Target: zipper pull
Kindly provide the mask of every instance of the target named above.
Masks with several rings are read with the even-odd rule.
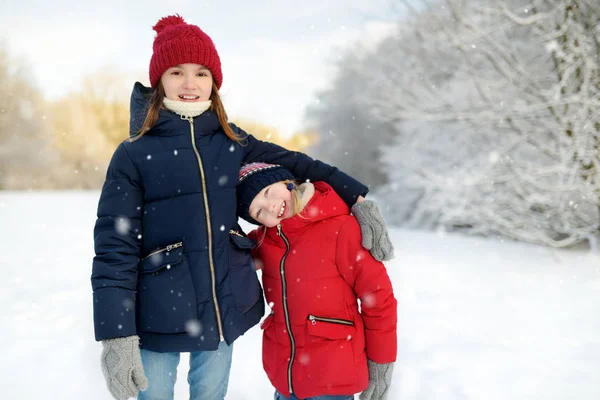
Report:
[[[166,246],[166,250],[169,252],[173,249],[178,248],[182,246],[182,242],[179,242],[174,244]]]
[[[278,232],[277,235],[280,236],[281,236],[281,224],[278,224],[277,227]]]
[[[315,316],[311,315],[309,315],[309,320],[311,321],[312,325],[316,325],[316,320]]]

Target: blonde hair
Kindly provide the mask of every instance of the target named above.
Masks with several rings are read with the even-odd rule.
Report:
[[[134,141],[139,139],[151,129],[157,123],[161,109],[164,109],[163,100],[165,96],[165,91],[161,81],[159,80],[156,88],[153,92],[148,105],[148,110],[142,127],[135,137],[131,138],[130,141]],[[246,137],[236,134],[232,129],[228,123],[228,118],[219,94],[217,84],[213,80],[212,87],[212,91],[210,96],[211,104],[210,110],[216,113],[220,124],[226,136],[232,140],[244,145]]]
[[[302,205],[301,198],[301,194],[298,189],[299,185],[297,181],[293,180],[285,180],[282,182],[286,185],[290,183],[291,183],[295,186],[294,187],[290,192],[292,196],[292,200],[294,205],[294,209],[295,213],[294,216],[297,215],[302,218],[307,218],[301,214],[303,210],[300,210],[300,206]]]

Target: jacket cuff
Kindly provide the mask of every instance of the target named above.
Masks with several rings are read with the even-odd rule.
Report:
[[[337,170],[331,177],[328,183],[333,187],[336,192],[350,208],[355,204],[358,197],[361,196],[365,197],[370,189],[358,181],[340,170]]]
[[[113,338],[129,336],[137,334],[135,313],[136,315],[136,307],[135,303],[136,297],[136,292],[120,288],[104,288],[94,291],[93,295],[95,340],[100,341]]]
[[[368,359],[379,364],[385,364],[395,362],[397,355],[397,336],[395,328],[393,331],[372,333],[366,331],[366,354]]]

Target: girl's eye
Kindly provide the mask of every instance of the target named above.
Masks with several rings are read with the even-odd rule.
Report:
[[[269,192],[270,188],[267,188],[265,191],[264,195],[266,198]]]
[[[178,71],[175,71],[171,72],[171,75],[178,75],[181,73]]]
[[[260,209],[259,209],[256,214],[255,220],[256,219],[258,219],[260,215],[262,210]]]
[[[208,76],[205,72],[202,72],[197,75],[203,77]]]

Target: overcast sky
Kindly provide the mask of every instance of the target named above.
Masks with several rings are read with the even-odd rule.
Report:
[[[342,48],[349,48],[357,39],[373,44],[391,30],[390,0],[237,0],[200,1],[168,0],[105,0],[101,2],[28,0],[0,0],[0,41],[6,44],[11,55],[21,57],[31,66],[31,78],[43,91],[46,98],[52,99],[81,88],[81,76],[111,65],[132,75],[128,89],[136,76],[146,84],[154,32],[151,28],[160,17],[176,13],[205,30],[212,38],[221,57],[224,77],[222,92],[229,116],[251,118],[277,126],[286,134],[301,127],[304,108],[313,98],[315,91],[325,86],[333,74],[333,63]]]

